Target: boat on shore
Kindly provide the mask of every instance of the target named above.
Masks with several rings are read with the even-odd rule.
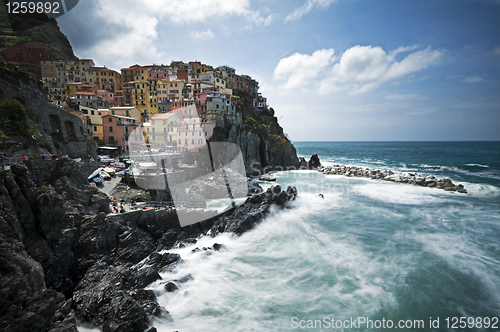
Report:
[[[102,184],[103,182],[103,178],[99,176],[97,176],[93,178],[92,181],[97,184]]]

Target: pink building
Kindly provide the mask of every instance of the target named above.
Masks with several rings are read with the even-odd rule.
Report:
[[[108,144],[113,145],[118,145],[122,147],[122,149],[126,149],[127,144],[129,135],[135,130],[137,126],[140,126],[140,121],[134,118],[130,117],[107,114],[107,115],[102,116],[103,126],[103,138]]]
[[[106,100],[108,100],[109,104],[110,107],[117,106],[119,106],[114,104],[113,93],[106,90],[97,90],[97,91],[96,95]]]
[[[178,149],[190,151],[195,152],[200,152],[203,147],[206,146],[206,142],[208,135],[205,130],[200,118],[194,117],[196,118],[188,119],[189,118],[184,119],[181,126],[177,128],[178,138],[177,136],[178,141],[177,146]],[[210,128],[213,135],[213,128]]]
[[[149,81],[154,80],[168,79],[169,77],[169,72],[170,68],[168,67],[154,67],[148,69],[148,79]]]

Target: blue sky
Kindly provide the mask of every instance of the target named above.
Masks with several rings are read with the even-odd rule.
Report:
[[[500,0],[430,0],[203,0],[86,0],[80,2],[73,10],[58,19],[61,29],[68,37],[78,58],[93,58],[96,64],[117,70],[135,64],[168,64],[173,60],[191,61],[198,60],[214,66],[229,65],[236,68],[237,73],[250,75],[259,81],[261,92],[275,110],[285,131],[293,141],[482,140],[500,140]]]

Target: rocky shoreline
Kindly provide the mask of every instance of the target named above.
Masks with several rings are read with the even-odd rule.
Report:
[[[180,227],[176,214],[163,210],[136,211],[120,215],[108,215],[109,197],[89,185],[85,176],[73,161],[63,158],[55,164],[47,163],[46,169],[38,169],[36,177],[25,165],[13,165],[10,171],[0,171],[0,298],[0,331],[26,331],[77,332],[76,320],[100,327],[105,332],[157,331],[150,324],[151,316],[170,318],[168,311],[159,305],[153,292],[144,288],[151,283],[161,279],[160,272],[173,268],[182,260],[179,255],[168,253],[174,247],[197,242],[200,236],[209,234],[213,236],[223,232],[242,234],[255,226],[268,213],[273,205],[284,207],[287,202],[295,199],[297,192],[295,188],[284,189],[277,185],[262,193],[251,196],[242,205],[210,219],[185,227]],[[177,281],[166,281],[165,289],[174,289],[190,279],[189,275]],[[220,245],[215,243],[209,250],[220,250]]]
[[[314,168],[317,171],[326,175],[342,175],[350,177],[359,177],[375,179],[394,182],[397,183],[403,183],[425,187],[441,189],[448,191],[455,191],[461,193],[468,193],[462,184],[456,185],[449,179],[445,178],[438,178],[431,175],[429,176],[423,176],[416,173],[407,173],[395,172],[384,170],[377,170],[366,168],[353,166],[339,165],[337,164],[332,166],[321,166]]]

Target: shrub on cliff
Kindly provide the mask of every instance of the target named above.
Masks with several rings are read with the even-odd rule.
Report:
[[[0,117],[5,117],[14,122],[17,121],[27,121],[27,113],[26,108],[19,100],[7,98],[0,102]]]

